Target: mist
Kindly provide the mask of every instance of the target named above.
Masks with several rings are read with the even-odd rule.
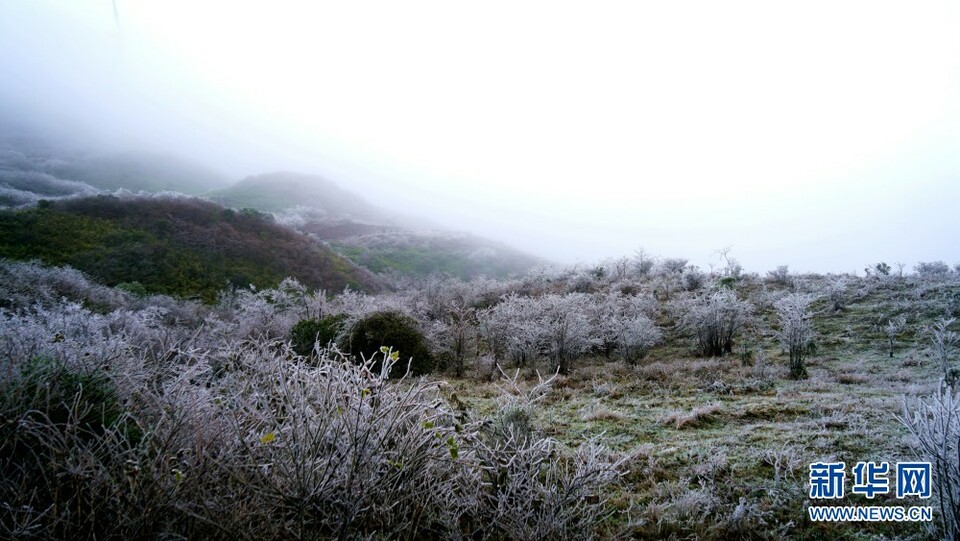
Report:
[[[379,205],[453,229],[485,235],[554,261],[572,263],[630,254],[640,246],[657,255],[684,257],[704,267],[717,262],[716,250],[727,246],[748,270],[761,272],[786,263],[795,271],[852,272],[878,262],[960,261],[955,205],[960,196],[960,6],[956,2],[874,3],[807,2],[793,7],[751,2],[639,5],[614,3],[586,8],[498,3],[464,6],[447,3],[246,6],[172,1],[147,5],[121,0],[77,3],[37,2],[0,4],[0,121],[6,134],[24,133],[80,148],[102,151],[144,150],[185,156],[235,178],[282,169],[319,174]]]

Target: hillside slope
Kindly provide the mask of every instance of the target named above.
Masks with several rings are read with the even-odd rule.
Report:
[[[209,301],[226,285],[269,287],[290,275],[310,287],[337,291],[349,286],[371,292],[381,287],[376,278],[308,237],[273,222],[269,216],[250,211],[239,212],[205,201],[189,198],[97,196],[48,202],[31,209],[0,212],[0,257],[15,259],[37,259],[52,265],[70,265],[86,272],[107,285],[138,281],[150,292],[200,297]]]
[[[211,199],[234,208],[248,207],[277,214],[280,220],[327,243],[333,250],[375,273],[396,273],[415,276],[439,274],[468,279],[483,275],[500,278],[524,274],[545,261],[497,242],[467,234],[441,230],[423,221],[381,208],[321,177],[288,173],[274,173],[246,178],[235,186],[207,194]]]
[[[113,191],[119,189],[134,191],[172,191],[192,195],[198,195],[217,188],[229,185],[230,179],[198,163],[167,154],[128,151],[128,152],[79,156],[72,160],[59,162],[48,167],[48,172],[60,177],[83,182],[100,189]]]
[[[386,217],[386,213],[354,193],[340,187],[335,183],[321,176],[286,172],[276,172],[246,177],[234,185],[207,193],[209,198],[226,206],[237,208],[249,207],[268,212],[278,212],[297,207],[304,207],[312,209],[323,215],[345,218],[350,217],[360,220],[377,217],[380,222],[392,222],[399,221],[394,217]]]

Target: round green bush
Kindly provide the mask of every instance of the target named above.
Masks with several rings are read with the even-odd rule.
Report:
[[[335,314],[320,319],[314,318],[301,320],[291,329],[291,346],[299,355],[308,356],[314,351],[315,343],[319,342],[322,347],[337,339],[343,329],[346,315],[342,314]]]
[[[416,321],[400,313],[391,311],[374,313],[358,321],[350,331],[344,347],[351,352],[358,361],[362,358],[369,359],[375,356],[378,360],[373,369],[378,371],[383,357],[381,347],[393,348],[393,352],[398,354],[399,359],[392,372],[395,377],[405,374],[409,360],[410,374],[415,376],[430,373],[434,367],[434,361],[428,347],[427,342]]]

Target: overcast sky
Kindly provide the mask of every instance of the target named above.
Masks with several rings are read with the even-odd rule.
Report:
[[[183,154],[237,177],[279,169],[321,173],[375,202],[454,228],[489,236],[564,263],[632,253],[639,245],[658,255],[686,257],[706,268],[715,249],[728,246],[748,270],[761,272],[785,263],[798,270],[849,272],[877,262],[960,261],[960,1],[583,2],[565,7],[557,2],[267,2],[126,1],[43,2],[11,0],[0,4],[0,105],[44,126],[118,149],[134,146]]]

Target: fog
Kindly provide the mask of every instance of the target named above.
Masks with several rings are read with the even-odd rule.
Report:
[[[798,271],[854,272],[877,262],[960,261],[956,208],[960,194],[960,2],[773,2],[607,3],[565,7],[550,3],[343,3],[242,5],[235,3],[96,1],[82,2],[6,2],[0,5],[0,116],[9,131],[23,130],[88,148],[169,152],[199,161],[236,178],[279,169],[318,173],[380,205],[459,230],[488,236],[563,264],[631,254],[638,246],[658,255],[685,257],[705,268],[718,260],[714,250],[727,246],[748,270],[761,272],[783,263]]]

